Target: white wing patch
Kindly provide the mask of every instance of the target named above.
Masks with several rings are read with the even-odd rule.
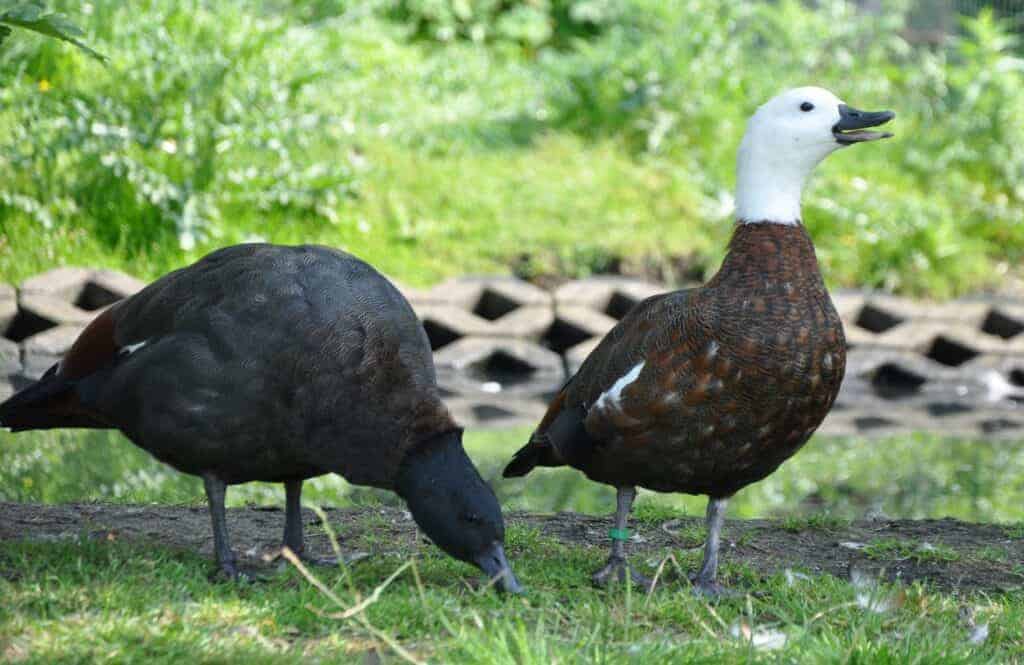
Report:
[[[134,344],[130,344],[125,346],[120,349],[120,352],[126,354],[130,354],[136,351],[144,346],[148,344],[148,340],[144,340]]]
[[[602,393],[594,404],[593,408],[598,409],[615,408],[619,408],[621,404],[622,393],[625,388],[637,380],[646,362],[642,361],[635,366],[627,373],[621,377],[606,391]]]

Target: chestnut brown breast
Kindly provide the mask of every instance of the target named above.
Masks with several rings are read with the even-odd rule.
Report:
[[[638,305],[597,347],[555,401],[533,439],[553,448],[554,456],[584,471],[590,478],[615,485],[638,485],[656,490],[727,496],[769,474],[805,443],[832,407],[845,370],[845,341],[840,321],[821,278],[812,242],[802,226],[757,223],[738,225],[720,272],[702,288],[655,296]],[[566,437],[566,420],[578,418],[582,427]]]

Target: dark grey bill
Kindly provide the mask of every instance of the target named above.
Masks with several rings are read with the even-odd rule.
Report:
[[[893,135],[888,132],[861,131],[866,128],[879,126],[888,122],[895,117],[895,113],[887,110],[874,112],[862,111],[842,104],[838,107],[840,115],[839,121],[833,126],[832,130],[837,142],[844,145],[887,138]]]
[[[476,563],[491,580],[497,579],[496,586],[501,591],[518,594],[523,592],[523,587],[518,583],[506,558],[502,544],[495,542],[487,548],[475,559]]]

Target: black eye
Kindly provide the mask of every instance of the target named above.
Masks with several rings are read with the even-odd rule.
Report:
[[[814,109],[814,105],[812,103],[804,101],[800,106],[800,109],[805,112],[808,112]]]

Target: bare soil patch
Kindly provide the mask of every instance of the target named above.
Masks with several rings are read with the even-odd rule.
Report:
[[[860,521],[834,528],[800,527],[771,520],[729,520],[723,538],[725,564],[742,562],[766,576],[788,569],[849,579],[851,568],[905,582],[921,581],[934,588],[949,591],[1006,592],[1024,587],[1024,538],[1019,528],[967,523],[952,519]],[[0,542],[16,540],[59,541],[84,537],[113,541],[142,542],[195,551],[212,558],[212,534],[206,506],[118,505],[83,503],[52,505],[0,503]],[[420,536],[407,512],[389,506],[326,510],[331,523],[339,535],[343,552],[410,556],[420,547]],[[263,558],[276,552],[283,527],[283,511],[276,507],[247,506],[228,510],[228,523],[236,554],[250,566],[266,565]],[[508,524],[527,527],[567,545],[605,551],[610,518],[567,513],[541,515],[516,512],[508,515]],[[697,517],[632,523],[631,553],[651,561],[700,547]],[[330,545],[313,511],[307,511],[307,547],[313,555],[329,555]]]

